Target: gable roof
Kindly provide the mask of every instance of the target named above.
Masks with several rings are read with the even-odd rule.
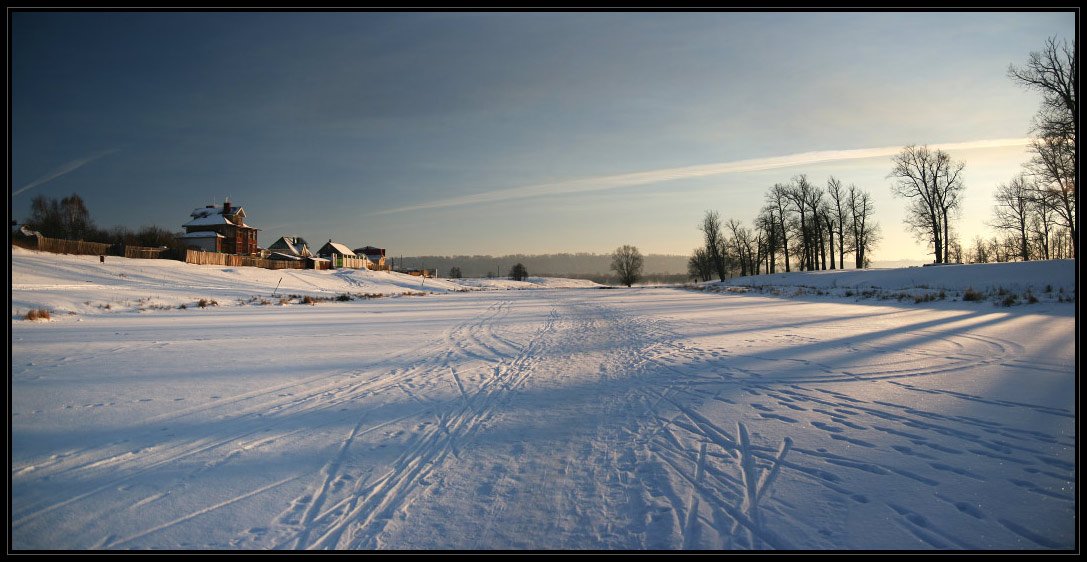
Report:
[[[300,237],[283,236],[278,239],[269,246],[269,249],[284,250],[295,255],[302,255],[304,253],[309,251],[309,247],[305,240]]]
[[[336,253],[345,256],[355,256],[354,252],[345,246],[341,244],[333,242],[331,240],[323,246],[317,253],[320,254]]]

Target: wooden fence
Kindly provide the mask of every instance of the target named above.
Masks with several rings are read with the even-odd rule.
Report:
[[[189,249],[186,253],[185,261],[190,264],[205,265],[214,265],[234,267],[259,267],[269,269],[303,269],[306,265],[301,261],[272,260],[253,257],[201,251]]]
[[[50,238],[42,236],[37,236],[37,249],[41,251],[66,254],[87,255],[105,255],[109,253],[111,244],[67,240]]]
[[[333,254],[333,259],[334,267],[339,268],[364,269],[368,269],[367,265],[370,261],[365,258],[346,256],[337,254]]]
[[[138,259],[158,259],[163,257],[162,254],[167,251],[167,248],[160,248],[133,246],[124,246],[124,257]]]

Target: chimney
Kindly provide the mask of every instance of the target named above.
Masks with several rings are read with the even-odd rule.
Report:
[[[231,202],[230,204],[229,198],[226,198],[224,202],[223,209],[223,214],[225,215],[229,215],[231,211]]]

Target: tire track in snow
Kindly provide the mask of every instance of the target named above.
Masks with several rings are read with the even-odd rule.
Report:
[[[312,541],[298,540],[297,547],[309,549],[336,548],[379,548],[378,537],[391,517],[416,491],[420,482],[424,480],[456,450],[457,442],[470,439],[510,395],[524,384],[531,375],[533,366],[545,352],[545,341],[554,331],[558,313],[553,310],[544,325],[512,361],[499,363],[493,370],[493,375],[465,400],[465,394],[440,406],[439,423],[419,435],[412,445],[394,461],[392,471],[386,475],[366,494],[351,501],[350,509],[329,521],[316,520],[324,528],[316,532],[307,530],[307,536],[316,535]],[[487,334],[482,334],[484,323],[471,323],[467,331],[472,341],[481,343]],[[488,318],[492,319],[508,311],[508,307],[498,304]],[[483,345],[495,353],[499,350]]]
[[[332,376],[319,375],[300,382],[252,392],[231,399],[151,418],[146,423],[157,426],[169,421],[176,423],[185,417],[199,413],[207,414],[217,409],[230,411],[240,404],[260,400],[232,414],[225,414],[219,418],[228,429],[193,441],[184,441],[164,446],[157,431],[150,430],[138,438],[152,443],[134,448],[130,444],[123,453],[87,458],[71,459],[69,464],[51,472],[35,473],[35,477],[53,477],[69,473],[85,475],[86,471],[109,467],[110,473],[103,484],[77,495],[45,505],[27,506],[23,514],[13,514],[12,528],[23,527],[41,516],[80,502],[154,470],[237,442],[275,429],[291,422],[293,416],[321,413],[399,385],[403,379],[432,371],[440,350],[445,350],[444,337],[435,342],[429,342],[418,348],[398,354],[397,357],[424,354],[427,358],[407,368],[388,374],[380,374],[361,382],[351,380],[373,371],[369,369],[350,369]],[[284,390],[295,387],[305,388],[308,392],[301,396],[285,395]],[[328,385],[306,386],[327,378],[336,379]],[[476,319],[470,318],[454,328],[474,323]],[[423,414],[424,410],[415,412],[400,419]],[[238,422],[245,422],[245,429],[237,430]],[[303,432],[297,430],[283,435],[288,436]],[[229,459],[233,455],[228,453],[223,459]],[[92,453],[102,453],[99,448]]]

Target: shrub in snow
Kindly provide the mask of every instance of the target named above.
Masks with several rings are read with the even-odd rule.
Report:
[[[48,310],[42,309],[32,309],[25,315],[26,319],[31,320],[50,320],[51,316]]]
[[[985,297],[984,293],[978,292],[971,288],[967,288],[963,294],[963,301],[982,301]]]

